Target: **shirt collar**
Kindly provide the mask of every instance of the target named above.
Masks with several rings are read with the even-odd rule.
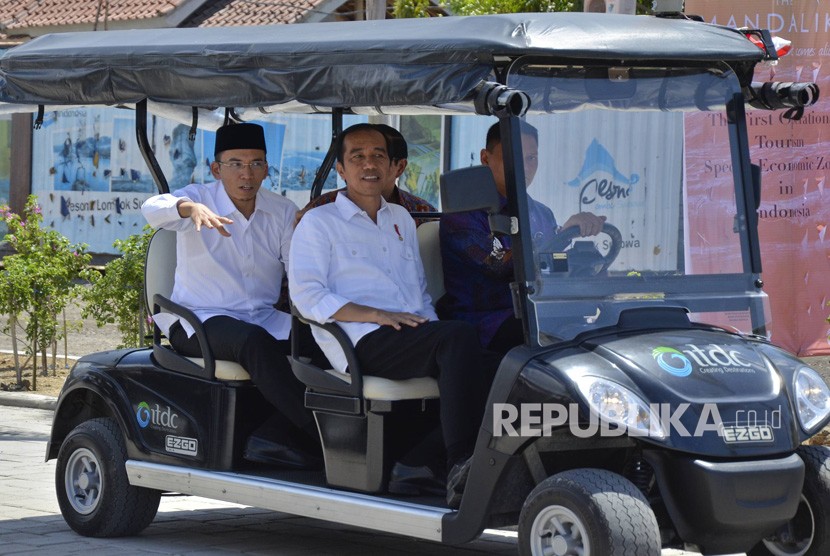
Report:
[[[223,183],[220,179],[215,182],[217,190],[215,198],[216,200],[216,207],[220,216],[226,217],[231,214],[238,211],[235,206],[227,194]]]
[[[352,200],[347,197],[346,191],[340,191],[336,197],[334,203],[341,215],[345,220],[349,220],[356,215],[365,212],[360,207],[355,204]],[[387,210],[388,204],[382,196],[379,212]]]
[[[278,210],[278,204],[271,202],[266,198],[265,193],[266,190],[263,184],[260,188],[257,193],[255,207],[255,212],[260,211],[273,215],[278,216],[282,213]]]

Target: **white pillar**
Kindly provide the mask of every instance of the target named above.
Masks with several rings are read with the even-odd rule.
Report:
[[[684,0],[653,0],[653,13],[682,13],[684,9]]]
[[[621,14],[636,14],[636,0],[585,0],[584,5],[584,11],[598,13]]]
[[[386,9],[387,7],[386,0],[366,0],[365,4],[366,6],[366,11],[365,18],[368,20],[381,20],[386,19]]]

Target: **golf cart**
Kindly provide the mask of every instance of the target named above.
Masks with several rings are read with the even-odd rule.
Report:
[[[350,381],[292,353],[294,373],[307,385],[306,404],[315,414],[324,451],[325,471],[302,471],[250,466],[241,457],[246,436],[267,417],[267,406],[240,366],[215,360],[204,341],[202,360],[178,356],[157,332],[153,347],[89,354],[77,362],[59,397],[46,458],[57,458],[56,490],[66,523],[83,536],[136,535],[153,521],[162,491],[186,493],[450,544],[472,541],[486,528],[517,526],[520,554],[658,555],[662,547],[690,547],[703,553],[820,554],[830,553],[828,449],[802,444],[830,421],[830,389],[813,369],[768,341],[768,303],[763,291],[756,211],[761,193],[760,170],[750,162],[746,107],[797,113],[818,99],[814,83],[752,83],[754,67],[778,57],[768,31],[727,29],[672,14],[659,17],[553,13],[213,29],[164,29],[51,35],[10,50],[0,60],[0,101],[31,106],[108,105],[135,109],[137,139],[161,192],[168,187],[147,137],[147,110],[185,113],[195,127],[221,107],[229,121],[249,121],[289,112],[322,113],[338,132],[344,115],[444,114],[475,132],[500,121],[508,195],[503,211],[488,169],[462,163],[441,178],[441,211],[488,210],[494,239],[510,237],[514,262],[513,309],[524,325],[525,343],[507,353],[493,383],[461,505],[451,510],[440,496],[398,496],[386,492],[389,470],[401,446],[401,431],[434,419],[438,391],[430,380],[382,381],[361,368],[344,337]],[[148,254],[147,294],[155,308],[193,318],[168,300],[175,256],[170,235],[158,234]],[[533,203],[548,206],[562,224],[570,214],[589,210],[608,218],[602,235],[577,239],[569,229],[551,238],[537,232]],[[434,223],[418,229],[432,299],[444,292]],[[539,170],[529,184],[523,163],[521,118],[538,128]],[[330,150],[319,170],[312,195],[318,194],[335,158]],[[482,132],[466,147],[478,151],[484,140]]]

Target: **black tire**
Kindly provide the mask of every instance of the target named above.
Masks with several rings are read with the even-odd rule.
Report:
[[[748,556],[824,556],[830,553],[830,446],[802,445],[796,451],[805,463],[805,477],[800,504],[795,517],[769,537],[765,538],[748,552]]]
[[[62,515],[69,526],[80,535],[92,537],[114,537],[134,535],[146,528],[154,518],[160,502],[161,491],[131,486],[128,481],[125,465],[127,454],[125,444],[118,425],[112,418],[97,418],[82,423],[72,430],[61,445],[57,461],[56,474],[56,492]]]
[[[660,533],[655,515],[641,491],[627,479],[610,471],[598,469],[577,469],[563,472],[546,479],[535,488],[525,501],[519,520],[519,554],[523,556],[555,556],[577,554],[585,556],[659,556],[661,549]]]

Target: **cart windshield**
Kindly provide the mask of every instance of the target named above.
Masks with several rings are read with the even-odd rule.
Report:
[[[571,337],[588,329],[616,324],[621,310],[636,307],[666,305],[687,308],[692,320],[747,332],[764,332],[766,297],[757,287],[751,265],[745,191],[751,188],[751,180],[735,169],[748,168],[747,148],[732,144],[740,136],[734,119],[744,117],[739,83],[733,72],[689,69],[619,67],[556,67],[530,62],[513,71],[508,84],[531,95],[532,107],[526,121],[538,130],[538,159],[525,149],[529,222],[520,223],[523,240],[532,244],[533,272],[528,313],[536,321],[540,343]],[[607,219],[603,234],[591,237],[572,237],[576,229],[561,229],[572,216],[586,211]]]

